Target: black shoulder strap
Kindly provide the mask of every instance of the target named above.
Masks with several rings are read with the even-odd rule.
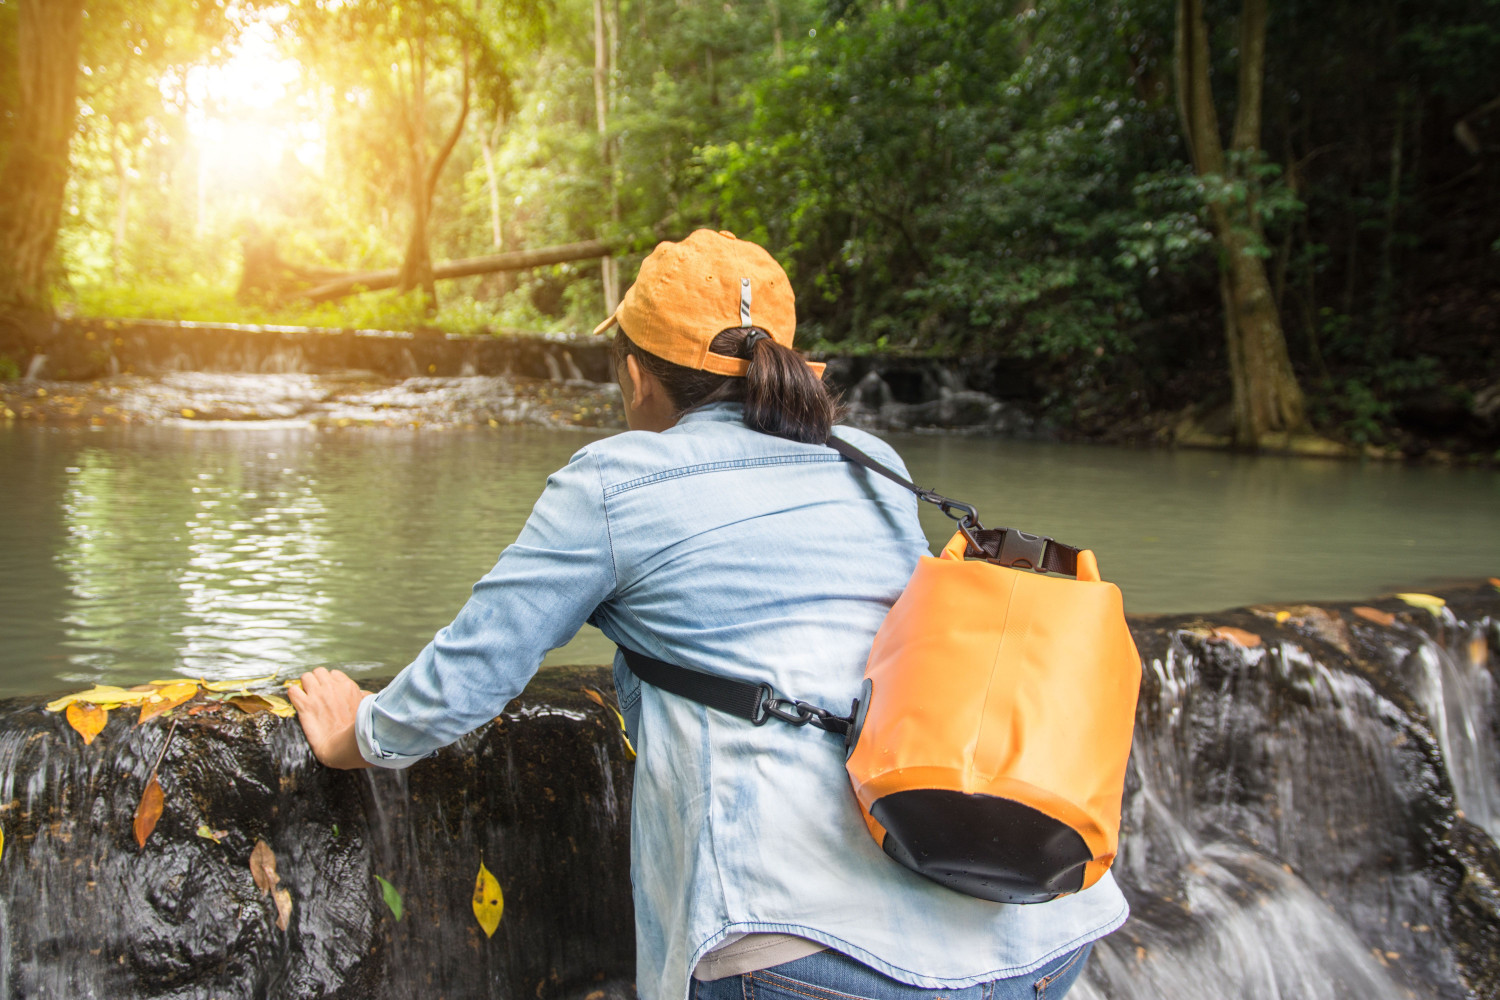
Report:
[[[643,681],[663,690],[733,716],[747,720],[758,726],[773,717],[795,726],[811,725],[847,738],[852,726],[855,708],[845,717],[805,702],[777,697],[770,684],[749,682],[686,668],[647,656],[623,646],[619,647],[628,668]]]
[[[805,702],[778,697],[770,684],[743,681],[671,664],[619,646],[627,666],[640,680],[668,692],[759,725],[773,717],[796,726],[810,725],[848,738],[858,706],[857,701],[849,716],[841,716]],[[842,439],[830,436],[827,444],[847,460],[892,481],[915,494],[921,500],[933,503],[960,522],[970,542],[966,555],[986,559],[1007,566],[1023,566],[1043,572],[1060,572],[1075,576],[1078,549],[1058,543],[1049,537],[1032,535],[1013,529],[983,529],[974,507],[917,486]]]
[[[915,494],[920,500],[932,503],[959,522],[969,541],[966,556],[985,559],[1009,567],[1023,567],[1046,573],[1060,573],[1076,576],[1079,549],[1059,542],[1049,536],[1039,536],[1008,528],[986,529],[981,525],[975,508],[916,485],[840,438],[830,435],[827,444],[845,459],[889,479]]]

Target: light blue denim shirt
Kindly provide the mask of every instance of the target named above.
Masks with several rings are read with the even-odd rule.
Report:
[[[587,445],[551,478],[523,529],[454,620],[387,688],[361,704],[356,729],[360,750],[373,764],[400,768],[491,720],[529,682],[546,652],[567,642],[586,620],[618,643],[672,663],[772,684],[778,693],[844,711],[857,693],[874,633],[926,548],[911,493],[842,461],[834,451],[753,432],[743,425],[739,406],[721,404],[688,414],[666,433],[628,432]],[[1086,891],[1045,904],[1004,905],[969,897],[919,877],[884,855],[865,827],[844,769],[841,739],[818,730],[771,724],[760,727],[642,684],[615,657],[615,679],[637,758],[634,780],[631,847],[637,942],[637,987],[644,1000],[684,1000],[697,960],[732,933],[777,932],[822,942],[908,984],[953,989],[1025,973],[1120,926],[1127,904],[1110,875]],[[873,436],[841,427],[836,433],[898,471],[905,469],[895,452]]]

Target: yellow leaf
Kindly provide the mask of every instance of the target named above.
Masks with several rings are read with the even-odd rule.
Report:
[[[144,692],[132,692],[115,686],[101,685],[90,689],[65,696],[47,704],[46,710],[52,712],[62,711],[69,705],[78,701],[86,701],[103,708],[112,708],[127,704],[140,704],[148,695]]]
[[[296,716],[295,708],[284,698],[274,694],[260,694],[259,698],[268,704],[270,712],[280,717],[289,718]]]
[[[192,681],[174,682],[159,688],[154,695],[150,695],[142,705],[138,725],[189,700],[197,694],[198,690],[197,684]]]
[[[181,415],[185,418],[192,419],[195,415],[195,411],[189,408],[182,408],[180,411]]]
[[[164,804],[164,794],[154,771],[143,793],[134,818],[133,827],[138,846],[143,849],[146,841],[153,831],[162,813]]]
[[[92,741],[106,725],[108,717],[108,711],[90,702],[77,701],[67,706],[66,713],[67,722],[83,737],[85,745],[91,745]]]
[[[1444,599],[1432,595],[1417,593],[1402,593],[1394,595],[1412,606],[1424,609],[1435,616],[1439,616],[1446,603]]]
[[[502,915],[504,903],[500,885],[497,880],[481,862],[475,882],[472,905],[477,921],[488,937],[492,936],[498,926]]]
[[[227,835],[227,831],[219,830],[213,830],[205,824],[200,824],[196,831],[197,835],[202,838],[211,840],[217,843],[221,843],[223,837]]]
[[[278,914],[276,925],[279,930],[286,931],[292,908],[292,900],[289,890],[280,886],[273,891],[273,897]]]
[[[0,828],[0,858],[3,858],[4,844],[4,833],[3,828]]]
[[[1284,610],[1276,611],[1275,619],[1278,624],[1284,623],[1291,618],[1291,612]]]

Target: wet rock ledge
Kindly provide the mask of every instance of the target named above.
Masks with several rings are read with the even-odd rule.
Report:
[[[37,697],[0,703],[0,997],[217,998],[473,998],[612,1000],[633,996],[633,936],[628,868],[630,760],[609,702],[609,673],[601,668],[550,668],[494,722],[406,772],[332,772],[313,763],[295,721],[184,705],[159,769],[166,809],[143,849],[137,846],[131,819],[172,721],[164,716],[136,726],[134,710],[119,709],[90,747]],[[1116,873],[1134,908],[1131,922],[1099,946],[1076,995],[1090,998],[1304,997],[1451,998],[1500,996],[1500,759],[1494,675],[1500,664],[1500,586],[1485,584],[1438,591],[1441,602],[1386,598],[1362,604],[1262,606],[1206,616],[1162,616],[1131,622],[1145,667]],[[480,862],[499,878],[506,906],[495,937],[486,939],[470,907]],[[250,855],[264,841],[293,904],[281,930],[274,898],[255,887]],[[403,915],[396,920],[376,875],[400,891]]]

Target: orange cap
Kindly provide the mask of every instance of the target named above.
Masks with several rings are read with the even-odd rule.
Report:
[[[784,269],[763,247],[738,239],[730,232],[699,229],[680,242],[662,241],[643,262],[636,282],[629,288],[615,312],[593,331],[600,335],[617,322],[638,347],[671,363],[728,376],[744,376],[749,361],[710,352],[710,343],[723,330],[749,326],[763,328],[778,344],[791,349],[796,322],[794,295]],[[807,362],[816,375],[822,376],[824,364]]]

